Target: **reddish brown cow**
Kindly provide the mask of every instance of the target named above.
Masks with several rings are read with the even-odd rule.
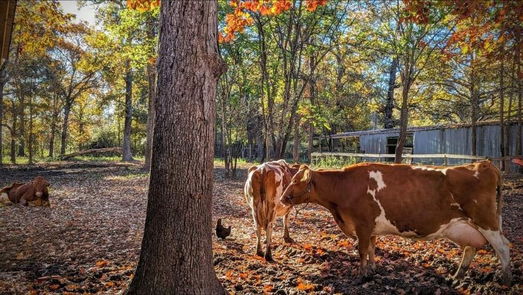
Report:
[[[501,227],[501,178],[499,170],[488,161],[483,161],[472,164],[450,167],[431,167],[404,165],[391,165],[371,163],[353,165],[340,170],[313,171],[306,166],[300,168],[283,194],[281,201],[289,206],[310,201],[319,204],[328,209],[343,232],[358,239],[361,274],[366,274],[369,266],[375,268],[374,256],[376,236],[390,234],[419,239],[447,238],[463,248],[463,257],[455,276],[463,275],[473,258],[477,249],[485,245],[487,241],[491,244],[500,260],[503,272],[503,282],[509,284],[511,276],[508,241],[503,235]]]
[[[286,206],[280,202],[281,195],[285,187],[289,184],[292,177],[298,170],[298,166],[294,167],[290,166],[283,160],[264,163],[258,166],[254,166],[250,168],[247,180],[244,189],[244,195],[247,202],[251,208],[257,235],[257,244],[256,251],[257,255],[264,257],[268,261],[272,261],[271,246],[271,238],[273,225],[277,216],[284,216],[284,241],[291,243],[293,242],[290,237],[288,228],[289,218],[289,214],[292,206]],[[261,248],[261,235],[262,229],[266,232],[266,247],[265,256]]]
[[[13,203],[20,203],[27,206],[30,203],[36,206],[50,206],[48,188],[50,184],[43,176],[38,176],[31,181],[25,184],[21,183],[14,183],[1,189],[0,194],[5,193],[8,195],[9,200]]]

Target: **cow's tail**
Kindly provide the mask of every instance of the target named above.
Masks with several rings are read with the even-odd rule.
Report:
[[[502,217],[503,197],[502,190],[503,180],[502,175],[500,170],[495,167],[494,166],[497,175],[496,194],[497,212],[496,212],[499,219],[499,226],[501,233],[502,231]]]

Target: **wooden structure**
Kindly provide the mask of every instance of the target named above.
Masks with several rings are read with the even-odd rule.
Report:
[[[413,163],[444,165],[453,165],[465,163],[467,159],[463,157],[455,158],[441,155],[472,155],[471,143],[472,129],[470,124],[456,124],[454,125],[415,127],[408,128],[407,142],[405,146],[405,154],[419,155],[410,158]],[[399,133],[399,129],[379,129],[339,133],[329,136],[330,144],[330,152],[347,152],[382,155],[381,158],[385,161],[392,161],[394,157],[383,156],[389,154],[394,154]],[[501,133],[498,121],[477,122],[476,130],[477,134],[476,144],[477,156],[492,159],[498,162],[502,160],[509,162],[511,158],[517,157],[516,152],[518,126],[516,122],[507,122],[508,154],[513,156],[501,159]],[[357,147],[350,150],[345,150],[343,142],[349,140],[357,142]],[[515,170],[520,169],[515,164],[507,163],[507,170]],[[425,155],[440,155],[433,158]],[[326,152],[322,148],[321,152]]]
[[[16,0],[0,0],[0,57],[1,59],[0,64],[0,68],[4,64],[8,57],[14,20],[16,5]]]

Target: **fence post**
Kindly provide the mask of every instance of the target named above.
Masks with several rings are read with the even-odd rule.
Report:
[[[448,155],[444,154],[444,166],[448,166],[448,163],[447,156]]]

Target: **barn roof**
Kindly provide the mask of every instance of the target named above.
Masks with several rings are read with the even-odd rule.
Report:
[[[330,135],[331,138],[339,138],[356,137],[368,135],[389,134],[394,135],[399,134],[399,128],[394,128],[392,129],[379,129],[358,131],[344,132]],[[438,130],[446,129],[465,128],[471,127],[471,123],[462,123],[460,124],[436,125],[430,126],[412,127],[408,127],[407,132],[413,133],[421,131]],[[480,126],[499,125],[499,121],[481,121],[476,123],[476,126]],[[515,121],[510,123],[512,124],[516,122]]]

